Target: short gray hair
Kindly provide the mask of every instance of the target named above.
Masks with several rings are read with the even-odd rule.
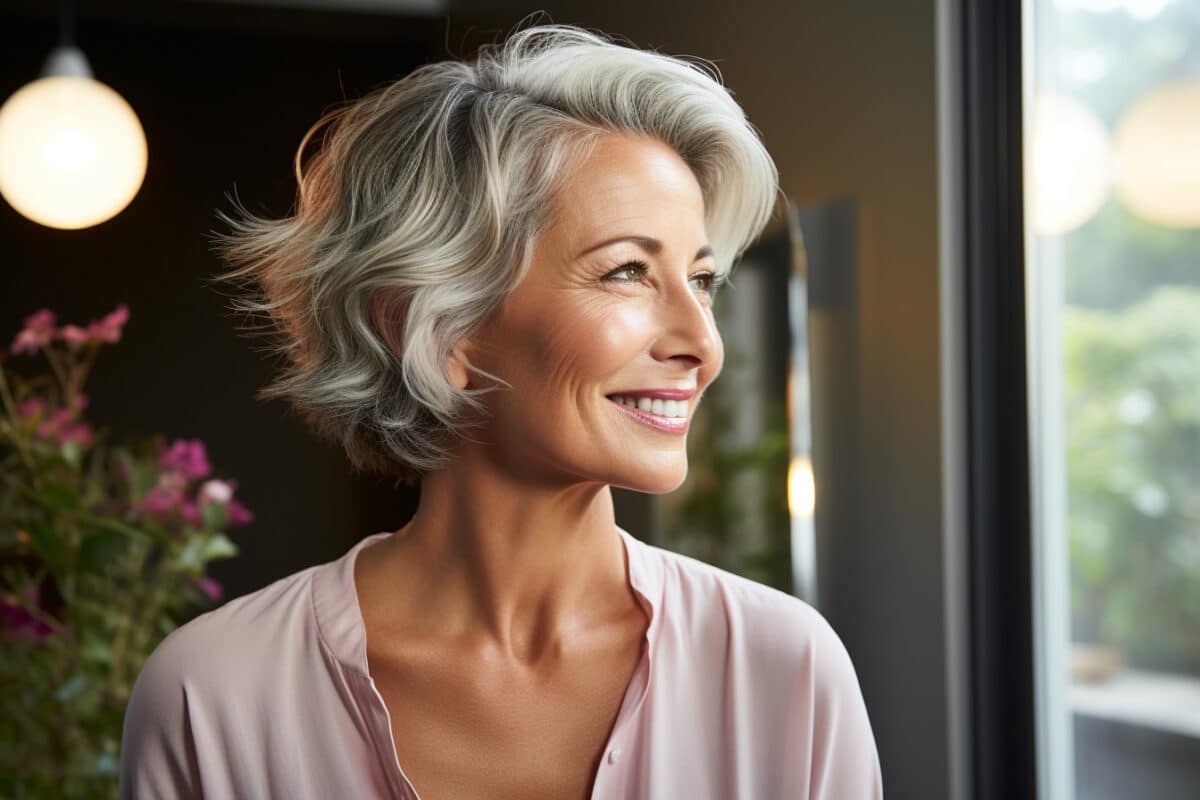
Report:
[[[499,44],[483,44],[475,61],[449,60],[428,64],[324,115],[304,137],[294,159],[299,192],[293,215],[278,219],[257,218],[234,201],[236,218],[217,212],[232,233],[216,234],[217,250],[234,268],[216,277],[241,288],[231,307],[264,320],[274,337],[266,349],[286,361],[273,383],[259,390],[258,399],[285,398],[321,438],[340,444],[355,468],[415,483],[427,472],[451,465],[454,443],[466,436],[469,416],[484,409],[478,397],[496,387],[458,389],[444,370],[454,345],[493,313],[527,273],[537,236],[553,222],[553,199],[562,178],[608,133],[651,136],[671,146],[694,172],[705,202],[705,220],[719,275],[724,276],[768,223],[780,193],[777,169],[756,132],[709,62],[634,48],[602,33],[567,25],[548,24],[521,29]],[[323,132],[318,150],[306,162],[301,158],[311,138]],[[381,292],[385,320],[372,319],[372,298]],[[467,369],[507,385],[502,379],[467,363]],[[403,326],[399,343],[383,329]]]

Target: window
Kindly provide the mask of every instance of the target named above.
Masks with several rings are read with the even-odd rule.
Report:
[[[1024,101],[1026,273],[1037,664],[1041,796],[1087,800],[1193,797],[1200,782],[1200,3],[1183,0],[1026,0]]]

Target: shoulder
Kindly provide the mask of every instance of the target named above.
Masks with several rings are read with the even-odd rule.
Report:
[[[197,616],[169,633],[154,650],[144,668],[170,676],[200,678],[208,671],[228,675],[230,669],[247,670],[273,653],[276,658],[282,653],[278,646],[311,623],[312,613],[309,597],[311,576],[316,567],[310,567],[280,579],[260,589],[233,599],[220,606]]]
[[[215,609],[202,613],[170,632],[153,650],[142,667],[132,689],[127,712],[127,721],[143,712],[159,717],[158,725],[167,722],[161,717],[184,714],[184,703],[214,702],[219,698],[236,698],[246,696],[240,690],[268,680],[272,671],[277,675],[281,661],[311,623],[311,603],[306,600],[314,566],[275,581],[256,591],[235,598]]]
[[[816,715],[849,707],[866,716],[857,673],[842,638],[822,613],[800,598],[682,554],[653,547],[653,556],[660,559],[663,570],[663,594],[664,624],[678,631],[687,649],[740,664],[754,684],[770,696],[806,697]]]
[[[286,647],[303,628],[303,616],[312,612],[304,600],[313,568],[300,571],[198,616],[167,634],[142,665],[126,706],[122,732],[119,797],[139,796],[172,797],[200,796],[202,766],[199,753],[216,717],[225,715],[216,709],[253,708],[245,703],[246,697],[261,699],[263,690],[271,685],[272,664],[277,669]]]
[[[650,549],[662,568],[664,624],[675,630],[668,639],[680,642],[679,675],[689,674],[697,660],[720,666],[722,697],[733,691],[739,708],[748,709],[756,724],[772,731],[765,742],[756,742],[756,748],[781,748],[779,758],[787,766],[781,779],[782,795],[827,800],[878,800],[882,795],[879,759],[857,673],[841,637],[818,610],[795,596],[683,555],[656,548]]]
[[[846,649],[831,625],[819,611],[798,597],[691,557],[656,547],[649,547],[662,566],[665,604],[673,614],[682,616],[684,624],[697,630],[712,626],[723,627],[740,636],[747,645],[776,650],[795,658],[828,656],[836,663]]]

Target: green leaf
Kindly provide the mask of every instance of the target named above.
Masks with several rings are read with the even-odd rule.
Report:
[[[224,504],[208,502],[203,504],[201,514],[204,525],[207,529],[214,530],[221,530],[228,522],[228,515]]]
[[[116,518],[90,514],[86,512],[79,512],[77,516],[83,521],[93,526],[102,528],[150,544],[154,539],[151,535],[144,531],[129,525]]]
[[[47,482],[42,490],[44,498],[50,502],[56,508],[68,510],[74,510],[79,508],[79,502],[75,487],[68,484],[55,483]]]
[[[237,555],[238,551],[237,547],[224,533],[218,533],[206,538],[207,540],[203,553],[205,561],[216,559],[229,558]]]
[[[175,564],[181,571],[197,573],[205,563],[213,559],[228,558],[235,556],[238,551],[236,546],[223,532],[211,535],[201,534],[193,535],[179,552],[175,560]]]
[[[66,702],[78,695],[87,688],[89,681],[84,675],[76,675],[56,690],[55,697],[59,702]]]
[[[93,636],[88,636],[84,641],[81,648],[81,653],[84,658],[95,663],[106,665],[111,664],[112,658],[111,647],[107,641]]]
[[[62,443],[61,448],[61,454],[64,461],[74,469],[78,469],[81,463],[82,450],[78,442],[72,440]]]
[[[49,523],[38,521],[31,521],[27,529],[30,536],[30,544],[35,553],[47,564],[53,574],[60,575],[65,571],[67,563],[67,553],[62,541]]]
[[[129,539],[122,534],[112,530],[103,530],[86,537],[80,547],[78,558],[78,566],[83,571],[101,574],[105,573],[105,567],[117,561],[123,552]]]

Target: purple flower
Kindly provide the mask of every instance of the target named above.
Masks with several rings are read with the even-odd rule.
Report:
[[[7,595],[0,602],[0,626],[3,630],[5,637],[11,640],[24,639],[37,642],[54,633],[52,628],[29,612],[15,595]],[[38,586],[29,583],[23,592],[29,604],[36,605],[39,597]]]
[[[172,471],[180,473],[190,480],[200,479],[208,476],[212,470],[208,461],[204,445],[198,438],[194,440],[176,440],[169,449],[162,453],[159,460],[159,468],[165,471]]]
[[[60,445],[70,442],[74,442],[82,447],[86,447],[92,444],[94,439],[92,429],[87,423],[77,422],[62,428],[57,435],[57,440]]]
[[[198,504],[189,500],[183,500],[179,506],[181,518],[189,525],[193,527],[199,528],[203,527],[203,518]]]
[[[47,404],[43,397],[36,395],[30,395],[20,402],[16,408],[18,416],[25,420],[29,420],[39,418],[45,412]]]
[[[14,354],[26,353],[34,354],[53,339],[55,332],[56,314],[48,309],[41,309],[25,319],[23,328],[16,337],[10,347],[10,351]]]
[[[115,343],[120,340],[123,326],[129,318],[129,310],[127,304],[120,304],[115,310],[100,320],[92,322],[88,328],[88,334],[93,339],[104,342]]]
[[[253,520],[254,515],[233,496],[237,484],[235,480],[226,481],[214,479],[205,482],[198,491],[195,501],[183,501],[181,508],[181,514],[185,521],[197,527],[203,526],[203,507],[212,504],[223,506],[226,514],[228,524],[234,526],[247,524]]]
[[[158,483],[147,492],[134,506],[137,511],[166,521],[171,519],[184,503],[184,488],[186,484],[186,479],[182,474],[175,472],[160,473]]]
[[[82,345],[87,343],[92,338],[89,332],[85,329],[73,324],[69,324],[60,328],[58,332],[59,338],[71,345]]]
[[[42,439],[55,439],[60,445],[69,442],[75,442],[82,446],[89,446],[93,441],[93,432],[88,424],[76,421],[78,414],[88,404],[87,396],[77,393],[72,399],[70,407],[55,409],[48,418],[43,419],[38,423],[35,433],[36,437]],[[44,410],[44,404],[32,407]]]
[[[212,578],[206,576],[198,579],[199,588],[212,600],[219,600],[223,595],[223,587],[219,582]]]
[[[226,507],[226,511],[229,518],[230,524],[235,526],[248,524],[253,521],[254,517],[253,513],[245,507],[235,498],[230,500]]]

